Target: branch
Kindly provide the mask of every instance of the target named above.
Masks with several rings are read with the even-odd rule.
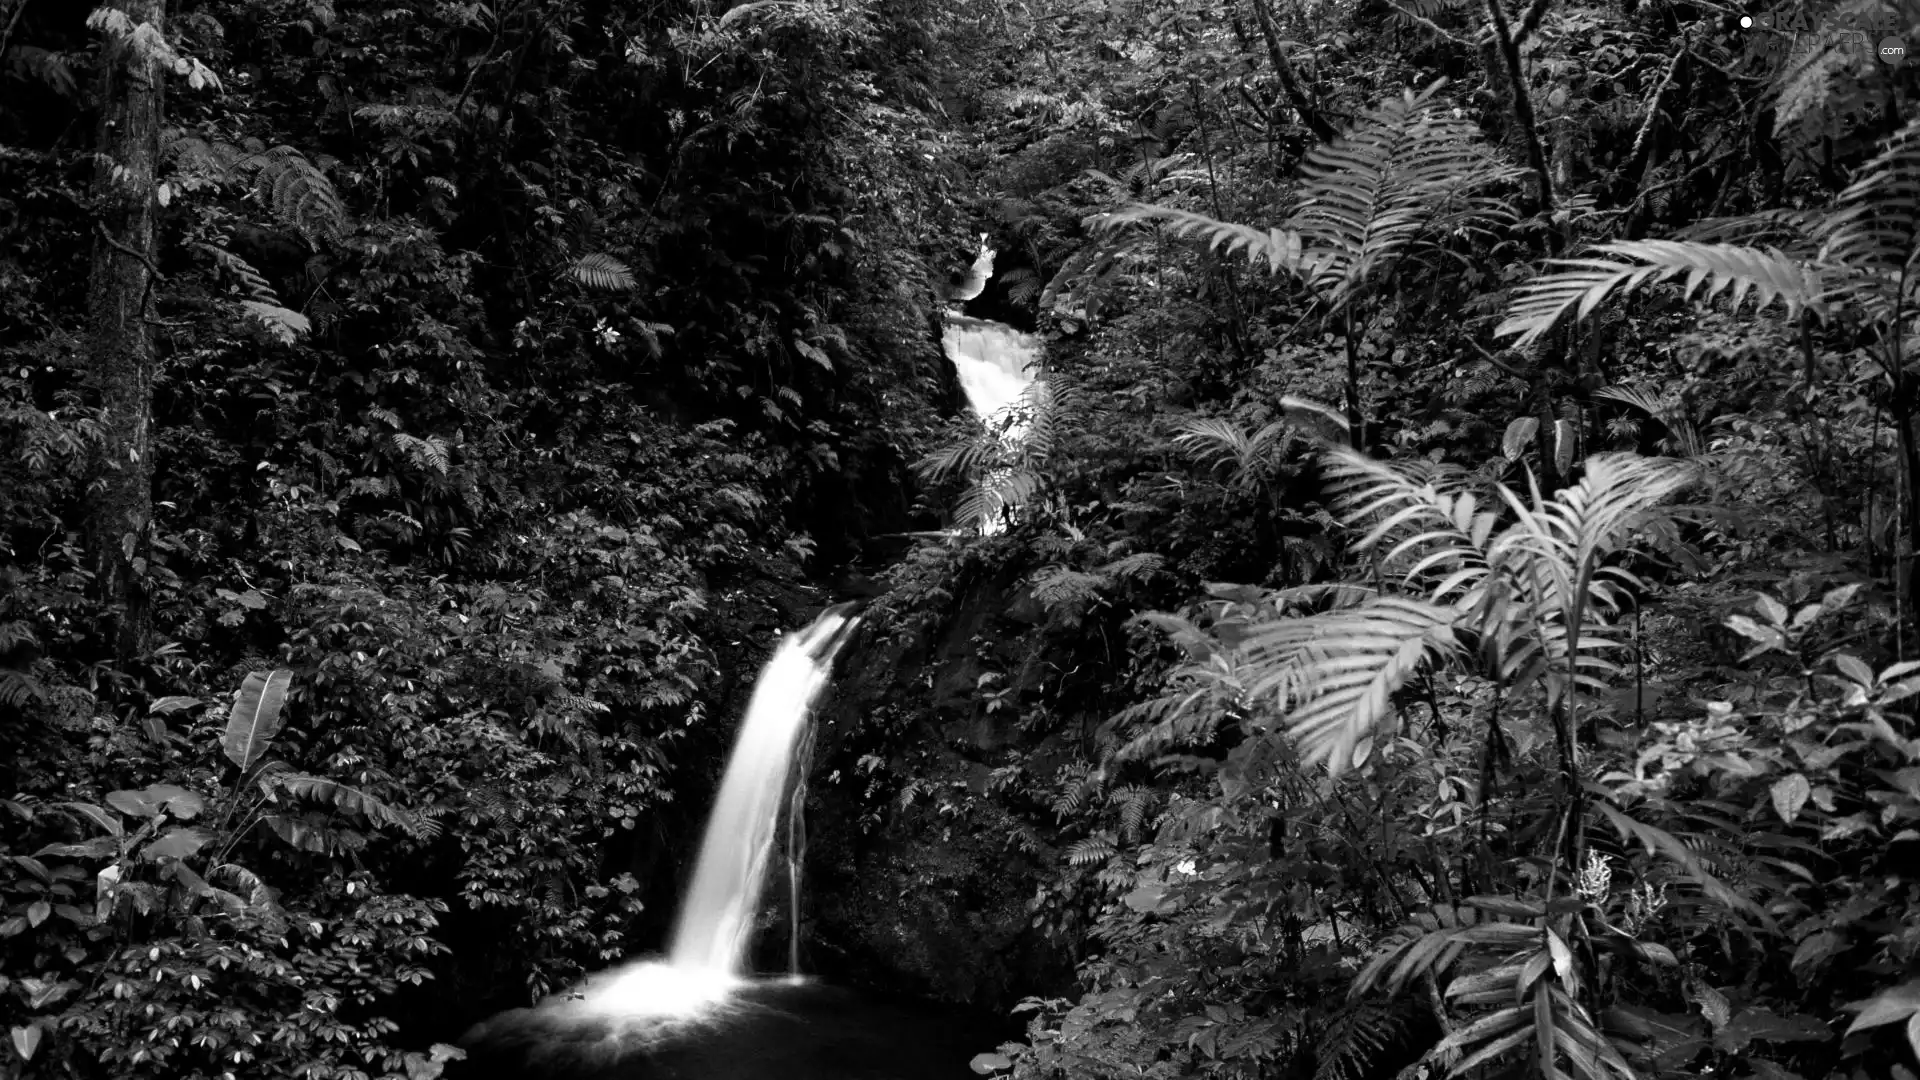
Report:
[[[0,56],[4,56],[10,39],[30,0],[19,0],[12,12],[4,29],[0,29]]]
[[[1646,113],[1638,130],[1629,156],[1627,168],[1622,170],[1623,174],[1631,172],[1634,166],[1638,165],[1655,121],[1660,111],[1660,104],[1666,89],[1672,83],[1681,59],[1690,53],[1683,37],[1682,47],[1670,60],[1663,78],[1654,91],[1648,105]]]
[[[1490,352],[1473,340],[1468,339],[1468,343],[1478,352],[1484,360],[1502,372],[1516,379],[1524,381],[1530,381],[1532,376],[1510,366],[1499,359],[1496,354]]]
[[[1721,151],[1678,177],[1641,190],[1633,202],[1624,207],[1602,212],[1611,215],[1624,215],[1634,213],[1646,203],[1650,196],[1688,183],[1703,173],[1721,164],[1734,154],[1734,150],[1730,149]]]
[[[140,308],[144,315],[155,282],[164,279],[164,275],[150,256],[127,245],[110,234],[103,223],[96,221],[96,230],[100,238],[112,248],[141,262],[149,272],[142,293]]]

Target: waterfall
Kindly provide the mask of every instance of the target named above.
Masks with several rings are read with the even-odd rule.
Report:
[[[946,321],[943,344],[948,357],[955,366],[958,379],[972,409],[981,419],[989,419],[1018,400],[1035,379],[1032,370],[1038,356],[1040,343],[1037,338],[1001,323],[950,314]]]
[[[804,630],[787,636],[761,673],[735,744],[713,812],[709,819],[696,871],[681,910],[668,959],[677,968],[740,976],[774,844],[780,811],[811,705],[827,681],[832,658],[850,627],[850,616],[835,608]]]
[[[792,774],[801,749],[811,707],[828,680],[833,659],[858,620],[850,603],[829,609],[804,630],[786,635],[760,674],[728,762],[665,962],[645,961],[598,976],[574,992],[562,1009],[611,1018],[666,1019],[698,1016],[725,1002],[746,980],[745,961],[774,850],[783,802],[794,789]],[[797,868],[789,864],[789,881],[796,881]]]
[[[957,377],[975,415],[990,425],[1032,387],[1041,343],[1038,338],[1001,323],[949,313],[943,337],[944,350],[956,369]],[[1001,436],[1009,448],[1016,447],[1027,431],[1024,422],[1007,423]],[[983,532],[990,534],[1001,531],[1005,524],[996,516],[983,523]],[[1004,476],[1004,470],[981,477],[979,482],[992,483]]]

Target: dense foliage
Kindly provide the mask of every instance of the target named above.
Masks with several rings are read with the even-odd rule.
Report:
[[[810,795],[850,823],[849,859],[889,838],[1020,868],[1024,928],[1077,966],[1073,985],[1027,986],[1028,1035],[973,1062],[1016,1077],[1913,1077],[1920,1064],[1920,744],[1913,557],[1920,532],[1920,372],[1905,346],[1920,239],[1920,142],[1913,68],[1879,61],[1848,26],[1920,40],[1920,10],[1879,0],[1730,9],[1694,2],[967,2],[112,0],[99,8],[0,0],[0,907],[0,1016],[8,1076],[436,1076],[460,1024],[657,942],[739,697],[772,634],[799,622],[847,567],[886,568],[864,647],[904,673],[830,740]],[[999,274],[970,308],[1046,340],[1046,376],[995,426],[964,416],[938,345],[943,282],[988,231]],[[994,867],[928,871],[918,886],[962,897]]]

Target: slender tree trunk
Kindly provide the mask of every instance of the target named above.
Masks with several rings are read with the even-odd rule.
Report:
[[[151,517],[153,472],[151,414],[155,361],[147,310],[156,275],[156,171],[159,158],[165,72],[160,57],[135,45],[132,36],[109,36],[102,46],[98,75],[100,111],[92,194],[97,216],[93,241],[88,305],[91,385],[105,411],[105,441],[91,468],[84,523],[87,550],[100,598],[109,606],[115,647],[123,661],[144,651],[147,619],[137,563]],[[107,7],[124,15],[133,26],[164,32],[165,0],[109,0]]]
[[[1519,51],[1520,40],[1514,34],[1500,0],[1484,0],[1495,45],[1505,66],[1511,106],[1530,166],[1536,177],[1542,209],[1551,212],[1556,206],[1554,186],[1549,163],[1542,147],[1530,96],[1527,89],[1526,74]],[[1535,9],[1543,12],[1545,4],[1538,4]]]
[[[1287,60],[1281,47],[1275,22],[1268,0],[1253,0],[1254,9],[1276,74],[1289,101],[1301,115],[1303,121],[1321,141],[1333,142],[1339,133],[1320,115],[1319,108],[1301,85],[1291,65]]]

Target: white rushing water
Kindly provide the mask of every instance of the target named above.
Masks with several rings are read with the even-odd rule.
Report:
[[[948,315],[944,333],[945,352],[955,367],[958,379],[973,411],[984,420],[989,420],[1019,400],[1034,381],[1033,368],[1039,355],[1040,343],[1037,338],[1001,323],[957,315]]]
[[[955,366],[957,377],[973,412],[990,426],[1005,425],[1001,436],[1009,447],[1017,446],[1026,434],[1027,424],[1019,419],[1009,423],[1003,414],[1026,394],[1035,381],[1040,339],[1002,323],[949,313],[944,332],[944,351]],[[1001,532],[1006,525],[998,513],[983,523],[982,532],[989,534]],[[981,482],[990,484],[998,478],[990,472]]]
[[[760,674],[726,769],[666,961],[644,961],[597,975],[574,992],[572,1006],[580,1012],[613,1018],[664,1019],[698,1017],[720,1006],[746,981],[745,960],[776,840],[777,825],[812,706],[828,680],[833,659],[857,619],[846,607],[830,609],[804,630],[786,635]]]

